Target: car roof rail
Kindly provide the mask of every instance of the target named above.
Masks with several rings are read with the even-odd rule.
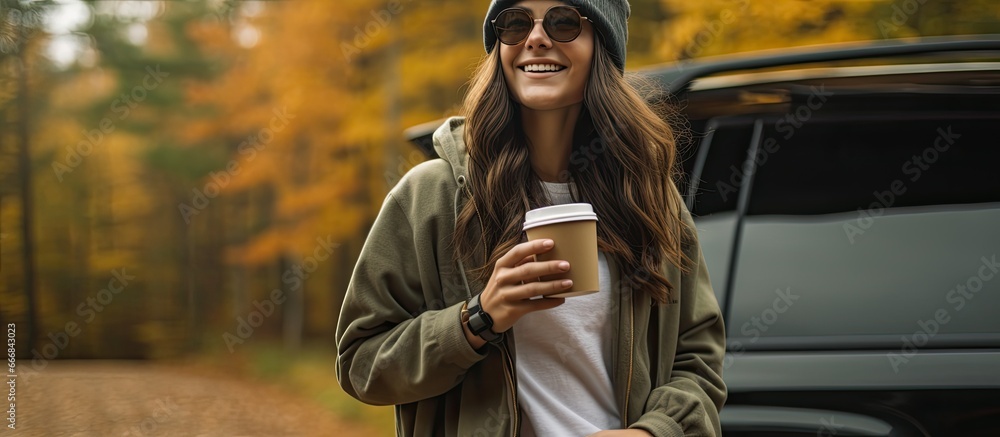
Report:
[[[675,95],[684,93],[693,81],[699,78],[722,73],[773,68],[814,63],[880,58],[888,58],[939,53],[971,52],[976,51],[1000,51],[1000,34],[894,39],[880,41],[806,46],[786,49],[751,52],[670,63],[645,68],[639,71],[648,75],[663,84],[668,92]]]

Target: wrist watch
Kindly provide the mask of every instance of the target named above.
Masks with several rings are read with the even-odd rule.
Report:
[[[463,314],[463,318],[472,333],[491,343],[498,343],[502,338],[502,334],[497,334],[492,330],[493,324],[493,320],[491,316],[483,310],[480,301],[480,295],[476,295],[471,299],[467,305],[467,309]]]

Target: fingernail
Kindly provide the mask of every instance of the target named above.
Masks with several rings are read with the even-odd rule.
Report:
[[[568,288],[572,286],[573,282],[572,280],[565,280],[561,282],[562,287],[564,288]]]
[[[554,243],[554,241],[552,240],[548,240],[544,240],[543,243],[542,243],[544,247],[553,247]]]
[[[565,271],[569,270],[570,266],[568,262],[564,261],[558,264],[558,268],[563,271]]]

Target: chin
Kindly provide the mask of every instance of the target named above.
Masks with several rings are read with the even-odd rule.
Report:
[[[581,103],[583,99],[575,100],[569,100],[561,96],[525,96],[518,99],[519,103],[526,108],[538,111],[559,109],[569,107]]]

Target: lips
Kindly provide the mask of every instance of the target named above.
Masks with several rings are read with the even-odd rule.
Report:
[[[545,64],[527,64],[519,66],[518,68],[525,72],[540,73],[556,72],[561,71],[568,67],[556,64],[547,63]]]

